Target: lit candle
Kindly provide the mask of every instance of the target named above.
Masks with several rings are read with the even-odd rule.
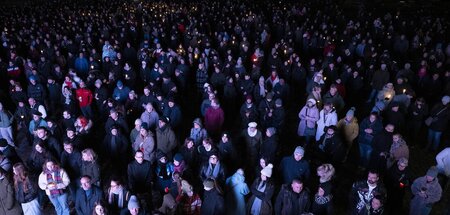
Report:
[[[403,89],[403,94],[405,94],[406,93],[406,89]]]

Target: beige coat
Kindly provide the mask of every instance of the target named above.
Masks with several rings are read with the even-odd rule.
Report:
[[[350,123],[346,123],[345,117],[339,121],[336,126],[338,130],[344,139],[347,145],[350,146],[352,145],[353,141],[357,138],[359,131],[359,126],[356,117],[353,117],[352,121]]]

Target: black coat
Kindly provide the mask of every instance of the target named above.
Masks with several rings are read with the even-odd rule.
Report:
[[[74,149],[72,153],[68,154],[65,150],[61,155],[61,166],[65,169],[68,174],[70,179],[74,180],[78,179],[81,175],[81,168],[82,156],[80,152],[78,150]]]
[[[302,191],[298,194],[294,193],[289,184],[285,184],[287,185],[283,185],[277,197],[275,205],[275,215],[300,215],[304,213],[308,212],[311,204],[309,197],[309,192],[305,186]]]
[[[87,215],[92,214],[96,202],[99,202],[103,197],[102,190],[96,186],[92,184],[90,196],[88,197],[87,198],[86,191],[81,188],[78,189],[76,193],[75,206],[75,207],[77,214],[82,215]]]
[[[382,172],[386,169],[386,157],[382,156],[380,156],[380,153],[385,152],[383,153],[388,153],[392,144],[392,138],[393,134],[388,132],[384,129],[383,131],[374,137],[372,148],[373,150],[370,157],[369,166]]]
[[[275,159],[276,154],[278,145],[278,137],[277,135],[273,135],[270,137],[265,138],[260,147],[260,157],[262,157],[268,159],[268,162],[273,163]]]
[[[151,183],[153,176],[153,172],[151,167],[151,163],[148,161],[144,160],[142,164],[140,164],[136,161],[134,159],[128,166],[128,183],[130,191],[134,193],[144,193],[151,192]]]
[[[223,197],[216,189],[212,189],[212,190],[204,192],[203,204],[202,204],[200,212],[201,215],[221,215],[225,214],[225,206]]]

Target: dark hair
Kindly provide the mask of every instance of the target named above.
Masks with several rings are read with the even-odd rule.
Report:
[[[369,171],[368,169],[368,174],[376,174],[379,178],[380,174],[379,171],[375,169],[370,169]]]

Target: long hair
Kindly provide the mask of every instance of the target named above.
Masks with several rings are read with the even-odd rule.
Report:
[[[92,161],[89,162],[96,162],[97,156],[95,152],[94,153],[93,149],[89,148],[85,149],[82,151],[82,154],[85,154],[92,157]]]
[[[29,181],[28,172],[26,169],[26,168],[23,163],[16,163],[15,165],[14,163],[13,169],[15,174],[14,175],[14,185],[16,189],[17,189],[20,183],[22,183],[23,189],[24,192],[28,192],[28,188],[27,184]]]

